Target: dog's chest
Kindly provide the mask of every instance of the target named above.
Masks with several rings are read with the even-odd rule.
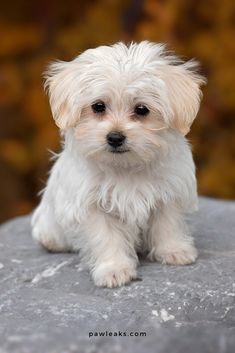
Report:
[[[142,226],[146,224],[149,218],[151,210],[155,207],[156,201],[156,197],[153,184],[150,180],[143,180],[142,178],[134,176],[124,176],[113,179],[111,178],[104,179],[100,185],[98,199],[98,206],[108,213],[110,213],[119,218],[126,223],[133,224],[133,223]]]

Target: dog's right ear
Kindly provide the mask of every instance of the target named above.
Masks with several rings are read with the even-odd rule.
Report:
[[[45,79],[45,90],[47,91],[49,98],[52,114],[57,126],[61,129],[64,130],[75,125],[76,121],[77,122],[81,112],[75,103],[75,97],[71,93],[71,87],[76,79],[75,72],[77,68],[74,67],[74,63],[70,62],[57,61],[50,64],[44,75]]]

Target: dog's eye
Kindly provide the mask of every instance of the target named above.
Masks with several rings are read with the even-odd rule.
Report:
[[[96,114],[105,112],[106,108],[105,103],[101,101],[99,101],[95,103],[91,106],[94,113],[96,113]]]
[[[134,113],[137,115],[141,116],[145,116],[149,113],[149,109],[144,105],[140,104],[141,105],[137,105],[134,110]]]

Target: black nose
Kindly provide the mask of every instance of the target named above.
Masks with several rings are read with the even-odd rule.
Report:
[[[111,132],[109,133],[108,133],[106,137],[107,139],[108,144],[113,147],[116,148],[122,145],[124,142],[126,138],[126,136],[125,136],[120,132]]]

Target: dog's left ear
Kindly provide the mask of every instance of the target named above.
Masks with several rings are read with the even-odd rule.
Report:
[[[45,79],[45,88],[48,94],[52,113],[54,119],[56,124],[60,129],[64,130],[69,127],[74,126],[77,121],[79,117],[81,112],[75,101],[74,91],[79,94],[78,90],[74,89],[77,81],[79,80],[78,64],[71,62],[56,61],[58,62],[51,63],[48,68],[44,75]]]
[[[170,120],[170,126],[175,129],[179,131],[184,135],[188,133],[193,122],[198,112],[202,95],[200,88],[200,86],[206,83],[206,79],[202,76],[197,73],[197,69],[198,65],[195,61],[190,61],[185,63],[168,64],[161,72],[162,78],[165,82],[172,113],[172,116]]]

